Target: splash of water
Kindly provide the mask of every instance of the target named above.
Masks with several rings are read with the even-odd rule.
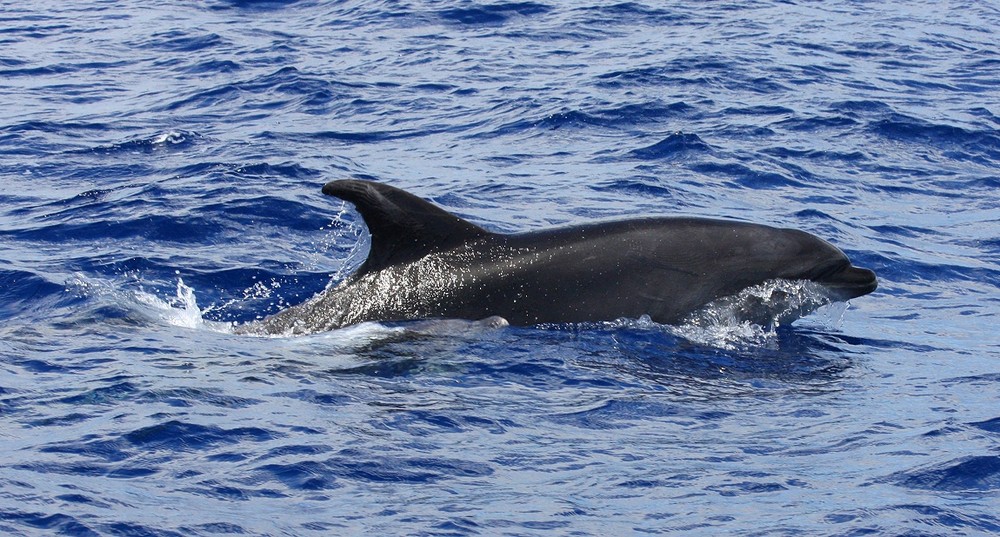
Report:
[[[364,227],[344,217],[350,212],[346,201],[342,201],[340,209],[333,217],[330,223],[322,229],[329,229],[346,227],[349,233],[328,233],[323,240],[320,251],[324,253],[334,248],[339,241],[349,241],[351,246],[348,254],[333,274],[328,284],[327,289],[337,284],[342,280],[348,270],[361,264],[364,259],[363,255],[370,247],[370,236]]]
[[[620,329],[661,330],[694,343],[729,350],[772,347],[778,343],[778,327],[789,324],[806,315],[817,313],[811,316],[821,325],[835,328],[840,324],[849,305],[845,303],[831,303],[828,293],[822,285],[807,280],[788,280],[774,279],[748,288],[735,295],[720,298],[691,313],[679,325],[663,325],[644,315],[637,319],[623,319],[597,324],[601,328]]]
[[[743,347],[762,347],[771,345],[776,341],[778,327],[792,322],[821,308],[827,312],[823,316],[834,325],[847,309],[846,302],[834,307],[823,307],[830,304],[829,295],[821,284],[805,280],[789,280],[775,279],[748,288],[735,295],[720,298],[691,313],[679,326],[670,329],[674,334],[695,342],[731,350]]]
[[[173,326],[196,329],[208,329],[221,332],[231,332],[231,324],[206,320],[203,316],[205,312],[198,306],[194,288],[185,284],[182,278],[178,277],[175,296],[169,299],[163,299],[142,289],[133,293],[132,297],[143,313],[157,320]]]

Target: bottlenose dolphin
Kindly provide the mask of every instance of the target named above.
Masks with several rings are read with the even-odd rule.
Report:
[[[394,321],[437,318],[506,320],[512,325],[591,322],[645,316],[661,324],[675,324],[708,303],[770,280],[807,280],[819,284],[831,301],[843,301],[872,292],[878,286],[874,272],[852,266],[845,254],[826,241],[802,231],[734,221],[687,217],[655,217],[598,223],[516,234],[492,233],[398,188],[370,181],[340,180],[326,184],[321,192],[353,203],[372,235],[368,257],[354,275],[301,304],[236,328],[240,332],[264,334],[297,334],[324,331],[367,321]]]

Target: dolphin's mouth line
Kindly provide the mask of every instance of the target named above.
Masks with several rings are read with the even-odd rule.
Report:
[[[846,300],[870,293],[876,289],[878,284],[875,273],[867,269],[853,266],[848,260],[834,265],[822,272],[820,276],[813,279],[816,283],[821,284],[832,292],[835,299]]]

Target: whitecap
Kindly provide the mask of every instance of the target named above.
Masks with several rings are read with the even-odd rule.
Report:
[[[151,138],[149,142],[153,145],[173,145],[182,143],[186,141],[185,131],[168,131]]]

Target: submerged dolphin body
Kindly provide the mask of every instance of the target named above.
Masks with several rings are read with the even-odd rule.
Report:
[[[442,318],[473,319],[501,317],[513,325],[588,322],[647,316],[658,323],[675,324],[708,303],[770,280],[807,280],[820,285],[830,301],[843,301],[872,292],[878,286],[874,272],[852,266],[845,254],[827,242],[805,232],[742,222],[686,217],[625,220],[508,235],[491,233],[400,189],[369,181],[343,180],[326,183],[322,193],[353,202],[371,232],[371,248],[365,263],[350,278],[301,304],[239,328],[241,332],[264,334],[297,334],[324,331],[362,322]]]

